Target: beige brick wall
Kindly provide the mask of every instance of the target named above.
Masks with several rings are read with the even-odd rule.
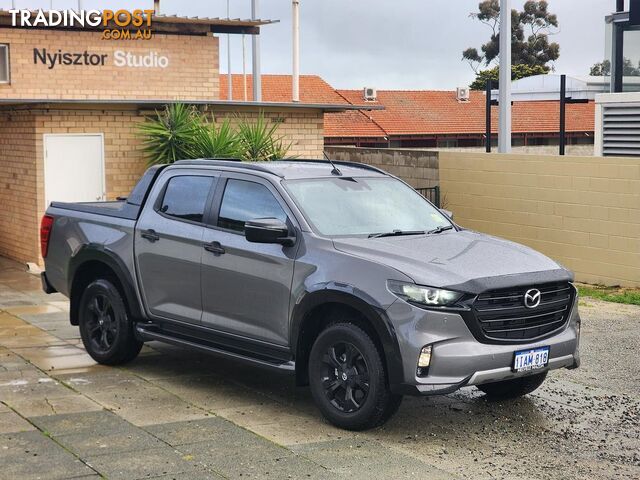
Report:
[[[528,245],[555,259],[574,271],[578,281],[609,285],[640,286],[640,161],[631,158],[512,155],[448,152],[440,151],[440,184],[448,203],[447,208],[453,211],[457,222],[468,228],[503,237]]]
[[[327,146],[324,150],[332,160],[348,161],[368,164],[381,169],[401,178],[415,188],[424,188],[438,185],[438,153],[432,151],[408,149],[397,149],[391,148],[387,149],[344,147]]]
[[[44,157],[43,134],[100,133],[104,135],[105,180],[108,199],[127,195],[146,168],[146,161],[140,148],[140,138],[136,135],[137,126],[148,112],[140,112],[135,106],[114,106],[98,106],[45,108],[41,107],[14,111],[0,109],[0,205],[0,254],[21,261],[39,262],[39,221],[46,208],[44,197]],[[287,111],[264,111],[265,117],[271,121],[276,118],[280,126],[278,132],[285,137],[285,142],[293,144],[289,154],[306,158],[322,158],[323,126],[322,112],[313,110],[291,109]],[[228,117],[235,124],[240,117],[257,118],[258,112],[246,108],[214,110],[213,114],[218,121]]]
[[[35,118],[28,112],[0,112],[0,254],[15,258],[33,261],[38,258],[39,251],[38,238],[39,220],[36,207],[38,194],[37,185],[39,174],[36,151]]]
[[[320,110],[304,109],[290,109],[286,111],[267,108],[261,110],[267,122],[271,126],[275,121],[278,125],[276,135],[284,137],[283,143],[291,145],[288,155],[300,158],[323,159],[324,133],[324,116]],[[210,112],[218,123],[228,120],[234,126],[243,119],[251,120],[256,119],[259,113],[246,107],[223,108],[217,107]]]
[[[155,34],[149,41],[103,40],[100,32],[30,30],[15,28],[1,28],[0,33],[0,43],[9,43],[11,84],[0,84],[0,99],[118,99],[215,100],[219,98],[219,39],[212,36],[198,36]],[[60,49],[64,53],[92,53],[106,56],[104,66],[56,65],[51,69],[39,62],[34,64],[34,48],[46,49],[49,54],[56,54]],[[152,51],[169,59],[167,68],[151,67],[115,67],[113,54],[117,50],[143,56]]]

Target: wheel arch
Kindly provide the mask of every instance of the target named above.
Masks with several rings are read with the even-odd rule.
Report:
[[[110,278],[114,281],[124,300],[130,316],[135,319],[143,317],[136,294],[134,280],[124,262],[113,252],[100,245],[94,246],[90,245],[84,247],[75,255],[70,260],[68,271],[68,290],[70,294],[70,321],[72,325],[78,325],[79,321],[78,314],[78,307],[81,293],[87,285],[97,278]]]
[[[291,332],[291,348],[295,357],[296,373],[296,380],[299,385],[305,385],[308,380],[307,370],[309,353],[314,340],[328,323],[323,319],[337,309],[357,313],[356,323],[374,337],[373,339],[382,350],[383,360],[388,372],[388,379],[390,386],[397,385],[403,382],[402,359],[395,331],[384,310],[364,294],[356,289],[350,288],[344,289],[325,288],[313,292],[307,293],[295,307],[292,315]]]

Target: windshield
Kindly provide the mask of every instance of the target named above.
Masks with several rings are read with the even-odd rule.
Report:
[[[286,188],[308,221],[319,234],[327,236],[342,236],[371,235],[392,232],[427,232],[438,228],[452,225],[450,221],[419,194],[402,182],[393,178],[357,178],[340,177],[332,178],[289,180],[284,182]]]

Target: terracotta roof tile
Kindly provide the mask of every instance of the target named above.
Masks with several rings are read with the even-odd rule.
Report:
[[[379,91],[377,93],[377,101],[371,105],[383,105],[386,109],[367,112],[363,115],[371,125],[365,128],[360,117],[351,127],[349,121],[353,116],[353,112],[337,113],[326,113],[325,118],[325,136],[359,137],[361,131],[368,129],[373,132],[380,129],[388,135],[429,135],[462,134],[482,134],[485,130],[485,96],[483,92],[471,91],[470,102],[457,102],[455,91]],[[559,102],[549,101],[535,101],[531,102],[515,102],[512,111],[512,133],[554,133],[558,131],[559,119]],[[567,104],[567,132],[594,132],[594,102],[583,104]],[[354,104],[362,104],[363,100],[361,90],[337,90],[340,94]],[[498,131],[498,107],[493,106],[492,131]]]
[[[350,104],[319,76],[311,75],[300,75],[300,102],[311,104],[346,105]],[[264,74],[262,78],[262,100],[266,102],[292,102],[292,75],[272,75]],[[232,74],[232,85],[233,101],[244,101],[244,83],[242,74]],[[228,97],[228,78],[226,74],[220,74],[220,99],[225,101]],[[247,75],[247,100],[252,101],[253,96],[252,75]]]

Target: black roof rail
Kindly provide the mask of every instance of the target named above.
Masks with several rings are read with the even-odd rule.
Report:
[[[293,159],[288,159],[282,160],[288,162],[319,163],[324,163],[330,165],[332,164],[364,169],[377,172],[386,175],[390,175],[383,170],[371,165],[356,162],[340,161],[333,160],[331,163],[329,160],[323,159],[301,159],[295,158]]]
[[[244,162],[239,159],[218,159],[200,158],[202,159],[181,160],[175,161],[173,165],[212,166],[222,166],[257,171],[277,176],[283,178],[282,176],[269,169],[251,162]]]

